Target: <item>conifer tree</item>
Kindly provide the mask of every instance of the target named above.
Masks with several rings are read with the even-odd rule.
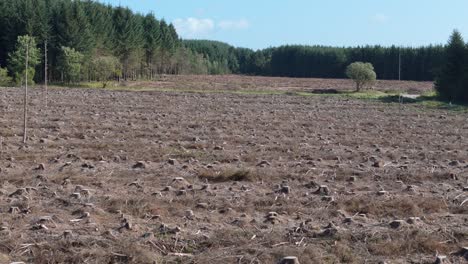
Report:
[[[89,1],[83,2],[84,8],[85,13],[88,18],[95,45],[95,49],[100,51],[105,50],[110,50],[114,48],[114,44],[112,39],[114,32],[114,30],[112,18],[113,10],[111,6],[106,6],[96,2],[88,0]]]
[[[467,59],[467,49],[462,36],[459,31],[454,31],[451,36],[446,51],[446,61],[444,66],[436,81],[436,89],[441,99],[452,101],[462,101],[467,99],[468,89],[466,81]]]
[[[160,46],[161,40],[161,33],[160,28],[159,21],[157,21],[153,14],[149,14],[145,16],[143,23],[145,57],[145,61],[147,72],[148,70],[147,76],[151,79],[153,76],[154,67],[154,63],[155,57]]]
[[[57,9],[55,9],[52,20],[53,22],[54,33],[55,53],[60,54],[62,46],[71,47],[82,53],[89,53],[94,46],[94,41],[92,33],[90,29],[91,26],[87,17],[82,3],[78,1],[74,1],[70,3],[64,2],[60,2]]]
[[[118,7],[114,10],[113,19],[115,31],[114,37],[115,41],[115,51],[118,56],[121,60],[123,67],[123,73],[124,79],[128,78],[130,74],[130,65],[132,53],[133,53],[142,47],[143,33],[142,24],[140,19],[133,15],[132,11],[127,8]]]

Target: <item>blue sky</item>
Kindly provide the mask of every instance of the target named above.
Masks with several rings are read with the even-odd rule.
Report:
[[[415,46],[446,43],[453,29],[459,29],[468,40],[468,0],[451,0],[447,1],[437,0],[99,0],[103,2],[126,6],[137,12],[145,13],[152,12],[159,18],[174,23],[180,36],[187,38],[219,40],[237,46],[257,49],[286,44],[295,44],[345,46],[352,46],[370,44]]]

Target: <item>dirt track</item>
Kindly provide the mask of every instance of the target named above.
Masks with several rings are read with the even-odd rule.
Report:
[[[21,145],[22,92],[16,89],[0,89],[0,211],[1,215],[0,262],[24,261],[28,263],[275,263],[285,255],[295,255],[303,263],[435,263],[435,253],[447,256],[454,263],[466,263],[466,259],[454,253],[468,245],[468,202],[461,204],[467,198],[468,174],[468,118],[462,114],[413,106],[319,96],[204,94],[173,92],[119,92],[77,89],[51,89],[49,109],[43,111],[39,90],[31,91],[30,136],[27,148]]]

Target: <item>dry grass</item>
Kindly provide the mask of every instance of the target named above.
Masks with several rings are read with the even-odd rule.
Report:
[[[346,242],[346,244],[341,242],[332,247],[332,249],[331,253],[333,254],[334,258],[333,257],[328,260],[330,264],[332,259],[332,263],[362,263],[363,259],[358,255],[355,252]]]
[[[259,175],[253,169],[235,168],[222,168],[221,170],[217,170],[203,169],[198,173],[198,177],[202,180],[206,180],[213,183],[234,182],[251,182],[256,181],[260,179]]]
[[[124,195],[126,196],[120,197],[114,197],[110,199],[103,202],[102,205],[109,213],[117,214],[119,211],[125,214],[131,215],[138,218],[143,218],[146,214],[153,215],[160,214],[160,209],[155,202],[155,200],[150,197],[145,196],[135,197]]]
[[[452,181],[458,176],[452,172],[444,170],[444,171],[427,172],[415,169],[412,170],[408,171],[399,174],[397,178],[397,179],[402,181],[407,184],[420,184],[424,182],[428,182],[429,181],[437,183],[443,182]]]
[[[447,238],[437,233],[428,232],[420,229],[408,229],[410,230],[405,230],[386,233],[379,233],[369,239],[369,243],[368,248],[371,254],[388,257],[392,257],[404,255],[421,254],[434,254],[438,252],[441,254],[447,254],[454,248],[453,244],[446,243]]]
[[[349,199],[339,201],[338,207],[351,214],[363,213],[378,217],[402,218],[407,217],[420,216],[428,214],[439,213],[448,211],[448,207],[443,199],[435,197],[406,197],[403,196],[399,197],[390,198],[370,197],[353,197]]]

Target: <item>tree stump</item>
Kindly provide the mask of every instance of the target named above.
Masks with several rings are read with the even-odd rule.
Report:
[[[297,257],[291,256],[287,256],[289,257],[285,257],[277,264],[299,264],[299,261]]]

